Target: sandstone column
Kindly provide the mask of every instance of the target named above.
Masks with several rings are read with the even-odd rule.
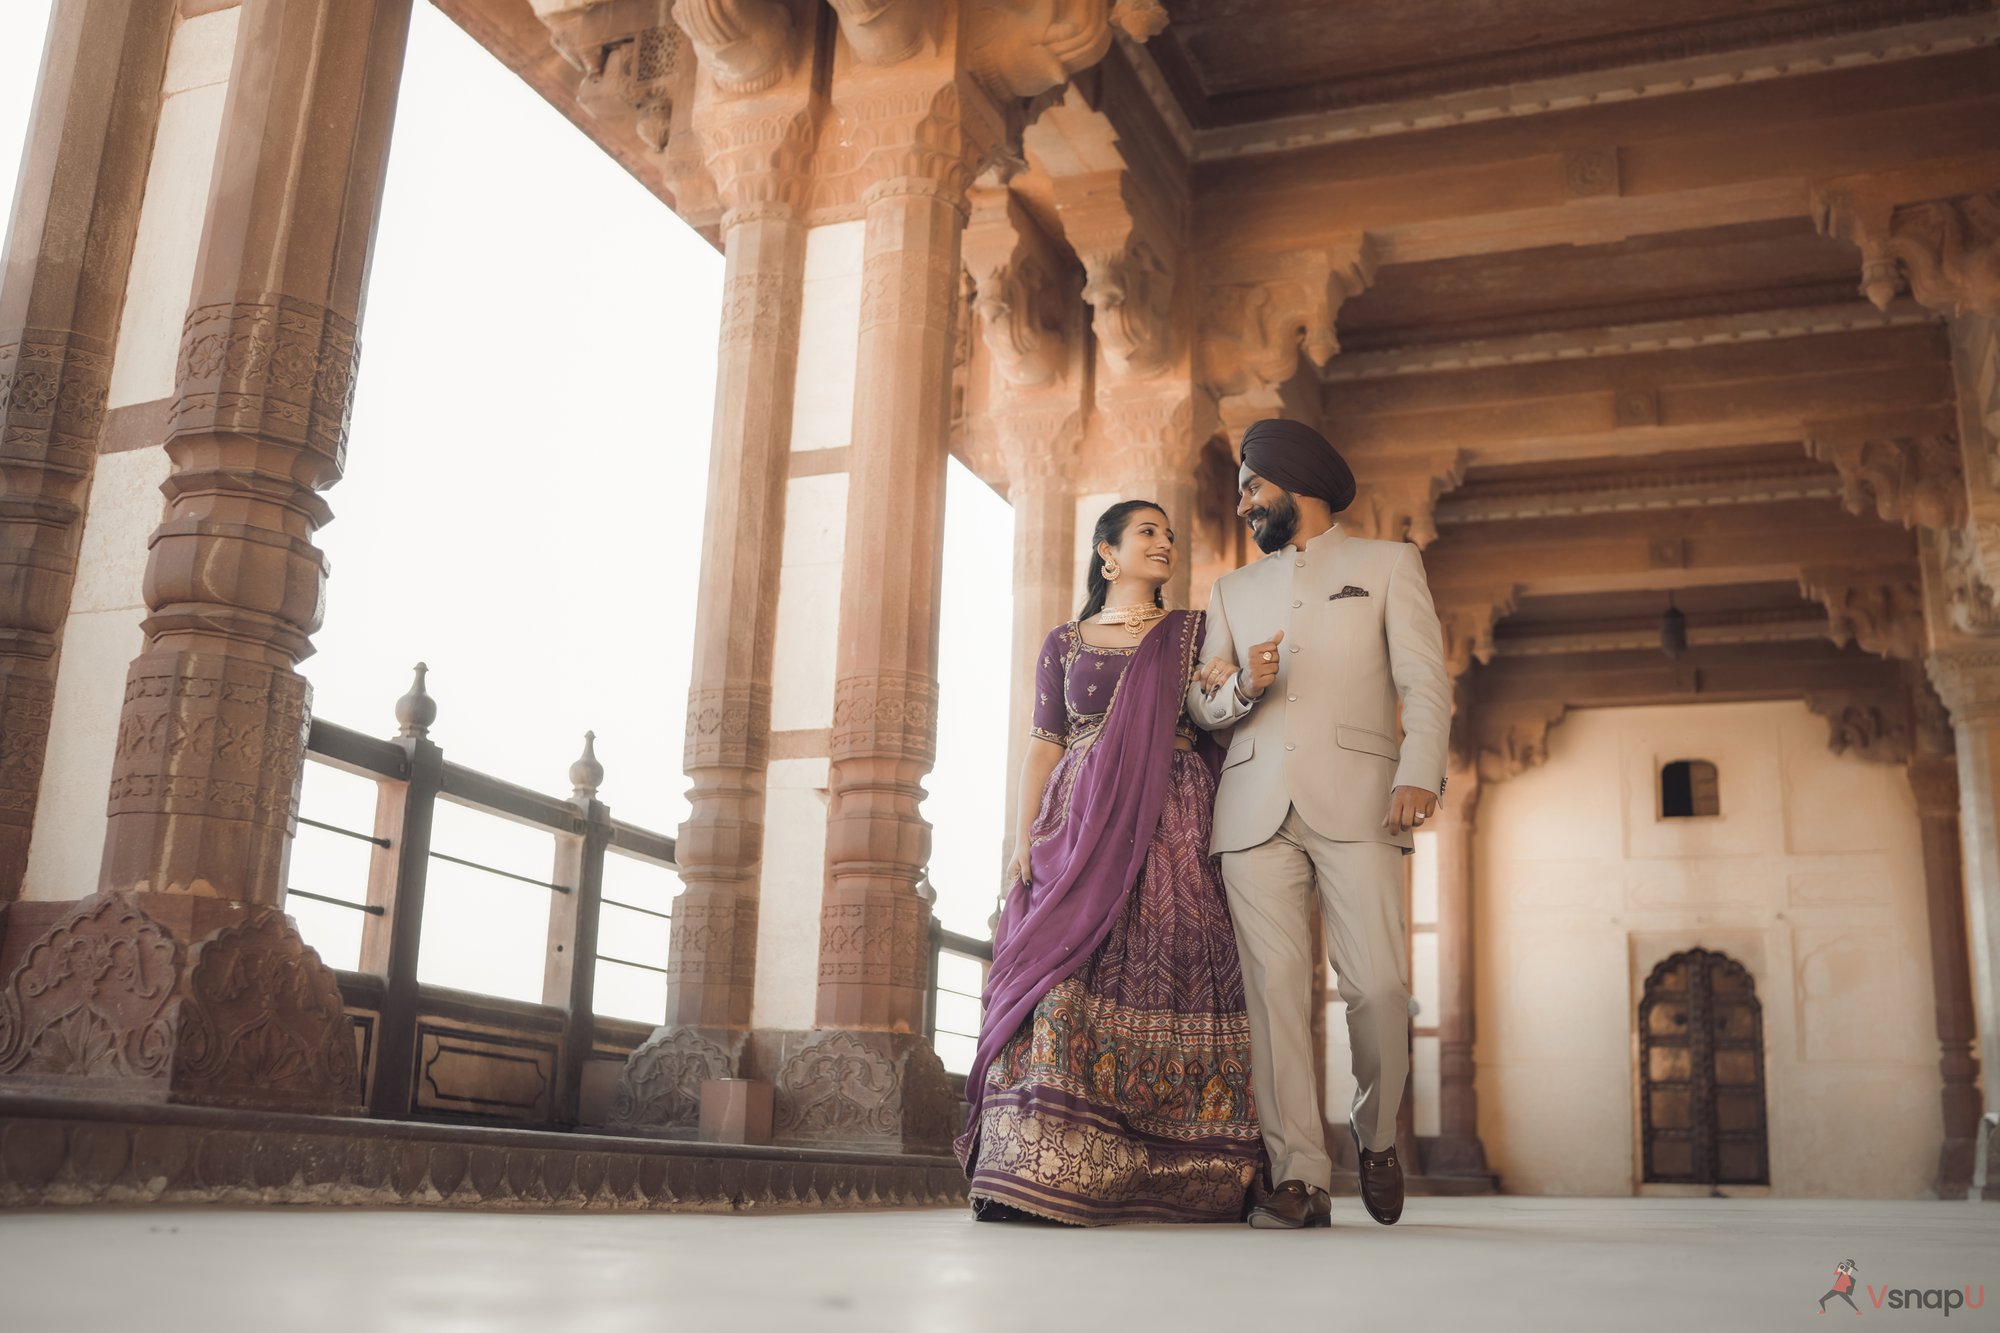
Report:
[[[1016,780],[1031,726],[1038,653],[1050,628],[1074,615],[1076,608],[1074,455],[1081,435],[1077,412],[1014,413],[1009,428],[1034,437],[1019,439],[1008,452],[1009,499],[1014,513],[1014,597],[1005,829],[1009,840],[1016,825],[1019,797]]]
[[[83,506],[103,425],[111,358],[160,104],[160,88],[173,21],[170,5],[132,5],[126,0],[76,0],[56,8],[0,274],[0,584],[10,591],[0,602],[0,903],[16,898],[21,888],[49,733],[58,639],[75,581]]]
[[[752,1021],[776,616],[798,348],[806,230],[802,214],[813,123],[806,76],[784,77],[766,91],[731,93],[729,70],[708,57],[693,119],[722,202],[725,267],[705,533],[683,763],[692,781],[689,818],[681,827],[676,849],[684,890],[676,900],[669,955],[666,1022],[629,1060],[613,1103],[617,1124],[692,1131],[699,1121],[699,1080],[739,1073]],[[683,5],[702,51],[730,50],[732,9]],[[750,63],[765,80],[783,76],[795,63],[789,22],[755,29],[774,50]]]
[[[1950,751],[1949,723],[1942,730],[1942,746],[1925,743],[1926,727],[1917,728],[1918,747],[1905,768],[1917,804],[1925,867],[1926,897],[1940,1056],[1943,1137],[1935,1185],[1939,1198],[1964,1199],[1974,1173],[1977,1131],[1981,1110],[1978,1062],[1973,1053],[1975,1029],[1971,978],[1965,926],[1965,887],[1961,872],[1958,769]]]
[[[145,648],[130,667],[115,756],[100,890],[54,923],[11,978],[0,1070],[17,1077],[75,1081],[115,1094],[319,1110],[353,1110],[356,1098],[355,1047],[336,982],[279,908],[309,717],[309,688],[295,669],[319,623],[324,565],[311,536],[331,515],[318,493],[341,477],[365,284],[409,20],[410,0],[264,0],[247,8],[241,22],[165,447],[172,461],[166,519],[154,535],[146,576]],[[68,967],[66,960],[93,951],[131,960],[99,982]]]
[[[1474,852],[1480,786],[1477,766],[1453,766],[1446,778],[1448,797],[1441,806],[1435,844],[1437,859],[1438,1034],[1440,1043],[1439,1117],[1438,1139],[1423,1161],[1426,1175],[1488,1175],[1489,1171],[1479,1133],[1475,1057]]]
[[[1930,676],[1951,715],[1956,753],[1964,917],[1970,947],[1973,997],[1986,1104],[2000,1104],[1995,1085],[1996,1067],[2000,1067],[2000,983],[1995,964],[2000,957],[2000,643],[1970,642],[1943,645],[1932,652],[1927,662]],[[1936,878],[1929,862],[1935,853],[1930,844],[1931,822],[1926,818],[1927,878]],[[1944,1014],[1940,1011],[1940,1039],[1944,1041]]]

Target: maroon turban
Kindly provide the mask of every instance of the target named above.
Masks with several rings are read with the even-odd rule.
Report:
[[[1284,419],[1271,419],[1254,422],[1245,433],[1242,449],[1243,463],[1258,475],[1291,493],[1321,498],[1337,513],[1346,509],[1356,496],[1356,482],[1350,469],[1331,444],[1317,431],[1302,423]]]

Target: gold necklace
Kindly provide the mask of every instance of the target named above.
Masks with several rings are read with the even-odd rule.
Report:
[[[1133,638],[1142,637],[1146,626],[1168,614],[1166,609],[1146,603],[1136,603],[1123,607],[1104,610],[1094,617],[1097,622],[1108,625],[1123,625]]]

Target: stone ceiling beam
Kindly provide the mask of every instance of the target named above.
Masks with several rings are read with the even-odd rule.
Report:
[[[1852,70],[1681,96],[1670,117],[1644,104],[1596,105],[1532,120],[1469,125],[1419,136],[1331,145],[1247,160],[1203,163],[1196,173],[1195,244],[1202,254],[1297,251],[1330,234],[1369,233],[1382,246],[1382,263],[1403,263],[1553,244],[1593,244],[1691,228],[1811,215],[1811,183],[1825,178],[1909,168],[1913,158],[1945,160],[2000,151],[2000,51],[1982,49],[1934,59],[1920,81],[1895,66]]]

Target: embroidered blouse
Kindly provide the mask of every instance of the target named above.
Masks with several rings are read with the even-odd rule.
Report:
[[[1056,626],[1046,637],[1038,658],[1031,735],[1067,748],[1097,730],[1106,719],[1112,696],[1136,647],[1097,647],[1082,640],[1077,622],[1073,621]],[[1196,736],[1193,723],[1184,710],[1177,722],[1177,734],[1192,742]]]

